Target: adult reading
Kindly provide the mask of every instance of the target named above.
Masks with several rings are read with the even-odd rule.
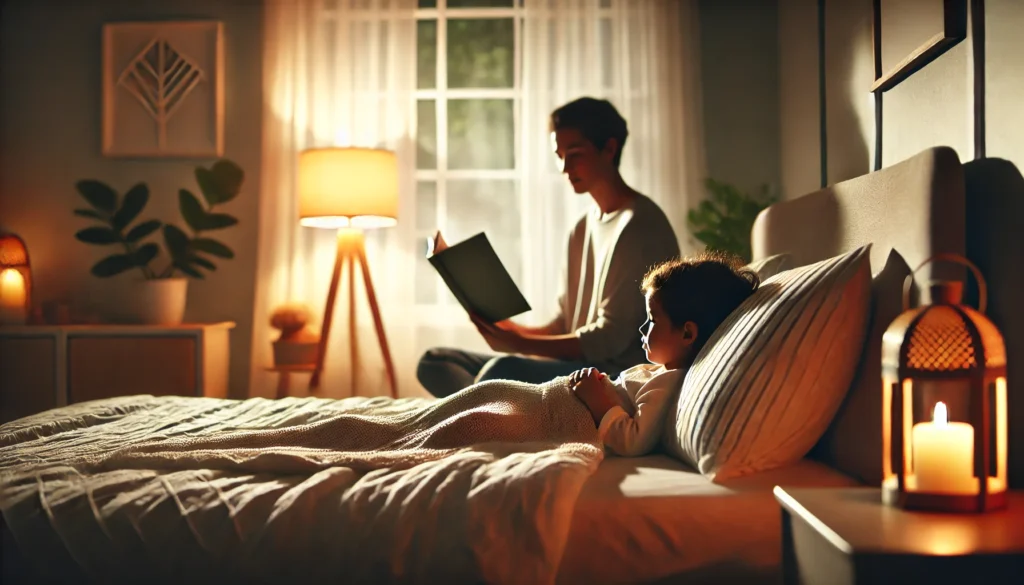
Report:
[[[550,117],[551,140],[562,171],[577,194],[588,194],[594,203],[577,222],[569,234],[557,314],[542,327],[529,327],[507,320],[492,324],[473,315],[473,322],[495,354],[471,352],[454,348],[431,348],[421,357],[417,370],[418,380],[433,396],[448,396],[478,381],[501,378],[537,384],[588,367],[598,368],[612,377],[635,365],[646,363],[638,330],[647,317],[644,299],[637,291],[648,268],[680,255],[677,238],[665,214],[655,202],[626,184],[618,169],[628,132],[626,121],[609,101],[582,97],[555,110]]]

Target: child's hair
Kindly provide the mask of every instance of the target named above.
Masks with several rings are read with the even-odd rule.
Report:
[[[659,293],[659,299],[674,327],[680,327],[690,320],[697,325],[698,334],[693,351],[700,351],[712,334],[739,305],[756,291],[760,284],[760,280],[756,272],[744,267],[738,257],[726,253],[710,251],[661,263],[650,270],[643,280],[641,287],[645,294]]]
[[[550,129],[553,131],[565,128],[578,129],[597,149],[603,149],[612,137],[617,141],[617,150],[613,158],[613,164],[618,168],[621,158],[622,150],[628,136],[627,122],[610,102],[589,97],[583,97],[563,105],[552,112],[550,118]]]

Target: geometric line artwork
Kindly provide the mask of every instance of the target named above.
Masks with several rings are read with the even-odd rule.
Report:
[[[222,157],[224,152],[225,91],[223,22],[215,20],[146,21],[103,23],[102,72],[102,154],[109,157],[202,158]]]
[[[173,47],[167,40],[158,37],[151,40],[129,63],[119,76],[117,84],[125,89],[138,100],[157,124],[158,142],[160,148],[165,148],[167,140],[166,131],[168,121],[187,97],[197,85],[207,78],[206,72],[194,61]]]

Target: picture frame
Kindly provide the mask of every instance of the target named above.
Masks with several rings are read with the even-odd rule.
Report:
[[[203,21],[118,22],[103,24],[102,41],[102,155],[110,157],[135,157],[216,158],[224,155],[224,55],[223,22]]]
[[[883,19],[883,3],[897,3],[902,0],[873,0],[873,24],[872,28],[875,57],[875,78],[871,91],[876,93],[888,91],[939,57],[967,37],[967,22],[968,0],[932,0],[938,9],[941,5],[941,30],[937,31],[885,72],[881,68],[883,45],[882,41]]]

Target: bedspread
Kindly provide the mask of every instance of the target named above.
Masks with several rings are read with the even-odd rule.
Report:
[[[551,583],[558,570],[575,502],[584,481],[594,472],[604,453],[589,414],[560,379],[538,386],[502,381],[489,382],[445,399],[383,398],[248,400],[136,396],[71,405],[0,426],[0,509],[23,554],[71,579],[134,582],[362,583],[425,582]]]

